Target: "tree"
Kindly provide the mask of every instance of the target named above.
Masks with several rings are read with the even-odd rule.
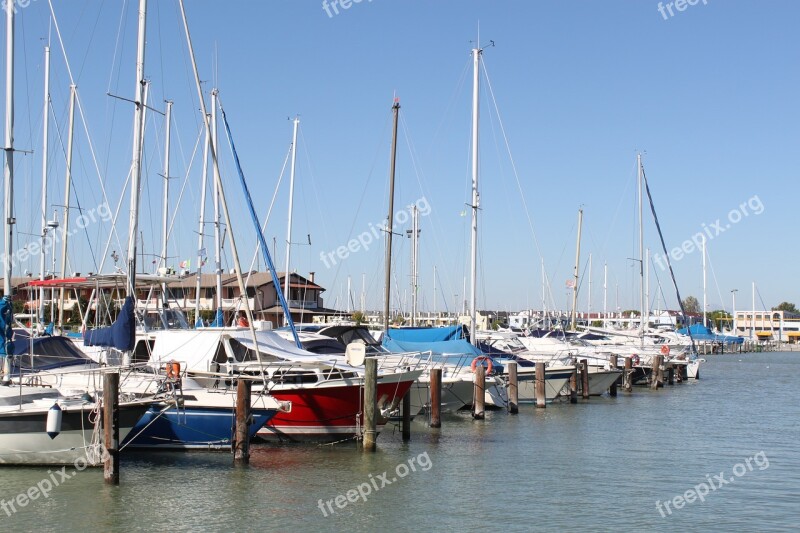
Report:
[[[357,311],[352,314],[352,320],[358,325],[362,324],[365,320],[366,318],[365,314],[360,311]]]
[[[689,296],[683,300],[683,308],[686,313],[700,313],[700,306],[698,301],[696,297],[692,296]]]
[[[790,313],[800,313],[795,306],[795,304],[785,301],[777,306],[772,308],[773,311],[782,311]]]

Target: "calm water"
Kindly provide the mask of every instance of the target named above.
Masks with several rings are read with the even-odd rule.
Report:
[[[518,417],[492,411],[483,422],[472,421],[467,415],[444,417],[442,430],[430,430],[419,420],[412,425],[412,441],[404,445],[395,427],[380,434],[378,453],[365,455],[352,445],[257,447],[248,468],[232,468],[230,455],[208,453],[123,455],[121,487],[105,487],[99,470],[81,472],[54,489],[47,499],[40,498],[9,516],[0,509],[0,531],[266,531],[485,530],[539,531],[616,530],[789,531],[800,525],[800,473],[797,384],[800,379],[800,354],[771,353],[709,356],[699,380],[655,392],[636,388],[631,396],[593,399],[578,405],[553,405],[542,411],[524,405]],[[0,498],[8,501],[49,475],[46,468],[4,468],[0,470]],[[656,502],[669,500],[705,483],[709,494],[680,508],[657,509]],[[711,490],[719,473],[732,482]],[[361,486],[366,503],[353,491],[348,502],[346,493]],[[415,471],[405,467],[413,457]],[[331,501],[332,514],[324,502]]]

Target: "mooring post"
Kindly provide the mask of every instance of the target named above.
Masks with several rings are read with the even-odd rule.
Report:
[[[518,376],[517,371],[518,363],[512,361],[507,364],[508,370],[508,385],[509,407],[509,412],[512,414],[518,414]]]
[[[105,455],[104,464],[104,480],[106,484],[119,485],[119,386],[120,376],[119,372],[104,373],[103,394],[103,419]]]
[[[431,413],[430,428],[441,428],[441,398],[442,376],[442,368],[433,368],[430,373],[430,405]]]
[[[473,412],[473,418],[477,420],[483,420],[485,416],[485,367],[479,364],[476,368],[474,379]]]
[[[611,370],[618,370],[618,357],[616,354],[612,354],[609,359],[609,366]],[[613,397],[617,396],[617,384],[618,380],[615,380],[611,385],[608,390],[609,390],[609,395]]]
[[[537,362],[535,368],[535,396],[537,408],[546,408],[546,383],[545,381],[546,377],[545,362]]]
[[[368,357],[365,361],[364,407],[364,432],[363,445],[364,451],[374,452],[376,448],[377,418],[377,359]]]
[[[573,368],[571,374],[569,383],[570,389],[570,403],[575,404],[577,403],[577,396],[578,380],[577,376],[578,372],[577,366],[578,364],[576,358],[572,358],[572,362],[571,363]]]
[[[234,452],[234,464],[248,464],[250,456],[249,451],[249,430],[251,410],[251,391],[252,383],[249,379],[240,378],[237,382],[237,389],[235,419],[235,434],[233,442]]]
[[[656,389],[658,388],[660,368],[661,366],[661,355],[657,355],[652,358],[652,366],[650,380],[650,389]]]
[[[583,359],[580,361],[581,365],[581,370],[582,392],[582,398],[588,400],[590,397],[589,376],[588,369],[588,359]]]
[[[403,396],[402,409],[402,439],[406,441],[410,440],[411,436],[411,392],[410,390]]]
[[[623,386],[625,392],[632,392],[632,358],[629,356],[625,358],[624,363]]]
[[[668,368],[667,373],[667,381],[669,385],[674,385],[675,367],[672,365]]]

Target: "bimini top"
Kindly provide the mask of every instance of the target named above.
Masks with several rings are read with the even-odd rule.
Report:
[[[91,365],[96,363],[87,357],[69,338],[61,336],[46,336],[31,338],[24,333],[17,331],[13,342],[14,356],[12,366],[12,374],[17,375],[34,371],[45,371],[80,365]],[[32,360],[30,356],[31,348],[34,355]]]

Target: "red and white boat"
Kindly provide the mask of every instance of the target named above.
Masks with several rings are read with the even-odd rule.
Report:
[[[279,401],[291,402],[291,410],[275,416],[258,433],[259,437],[272,441],[329,442],[362,437],[364,401],[364,367],[355,367],[302,350],[270,330],[256,330],[257,348],[251,331],[246,328],[199,328],[195,330],[155,332],[150,364],[160,366],[170,361],[176,361],[204,387],[223,388],[231,385],[233,376],[244,374],[263,378],[261,382],[254,383],[254,392],[263,387]],[[379,422],[380,429],[423,370],[405,365],[379,369],[377,385],[378,407],[385,416]]]

